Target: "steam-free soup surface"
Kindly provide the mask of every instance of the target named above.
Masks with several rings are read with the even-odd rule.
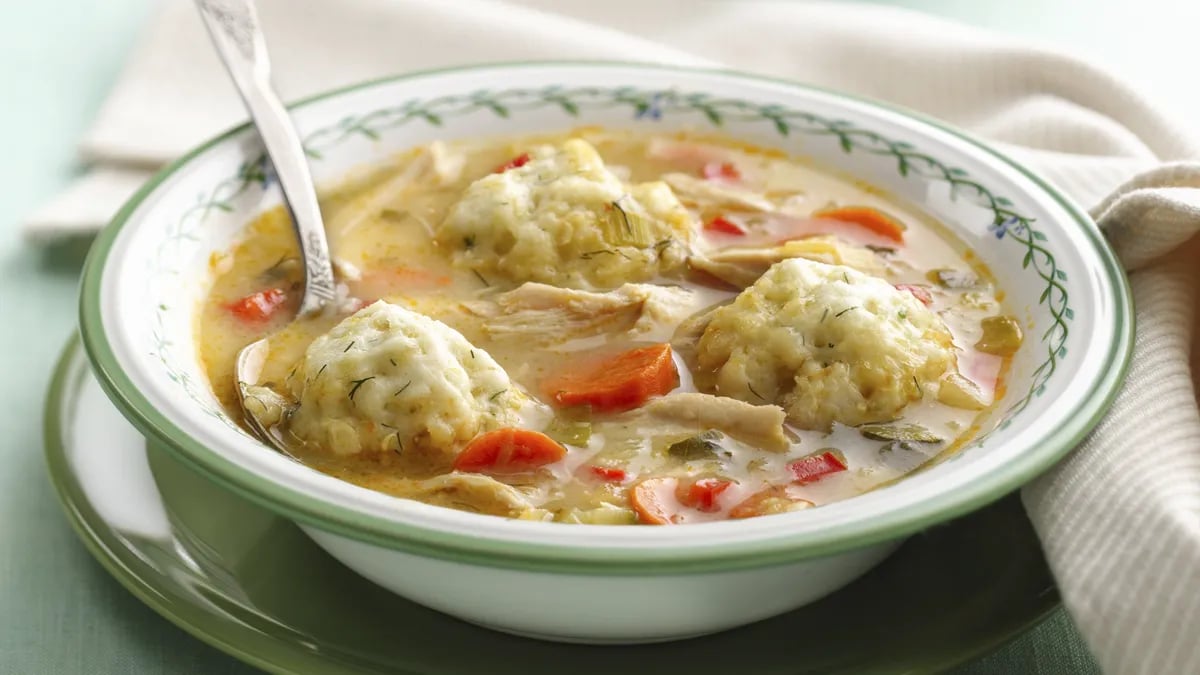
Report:
[[[799,511],[856,495],[903,476],[967,441],[1002,389],[1002,376],[1021,339],[1019,325],[1002,311],[1000,294],[968,250],[920,213],[876,191],[780,154],[721,138],[581,129],[567,134],[430,144],[349,180],[321,201],[344,297],[328,316],[291,322],[303,279],[286,214],[275,208],[248,224],[241,244],[212,260],[213,285],[197,320],[202,357],[216,395],[233,416],[241,417],[233,360],[244,345],[270,335],[270,353],[260,385],[246,387],[247,410],[287,443],[295,457],[318,470],[373,490],[453,508],[524,519],[603,524],[680,524]]]

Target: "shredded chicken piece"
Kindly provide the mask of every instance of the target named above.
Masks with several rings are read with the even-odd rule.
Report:
[[[683,288],[641,284],[626,284],[610,292],[593,292],[569,289],[529,281],[513,290],[488,299],[463,303],[463,308],[469,313],[487,320],[482,329],[492,339],[519,338],[541,344],[546,344],[604,333],[630,331],[643,334],[677,323],[680,317],[692,309],[695,294]]]
[[[355,227],[387,210],[407,213],[397,202],[399,196],[418,183],[426,180],[433,189],[446,187],[458,181],[465,165],[466,157],[463,153],[449,150],[443,142],[435,141],[419,150],[417,154],[393,175],[366,191],[364,196],[356,198],[354,202],[345,208],[339,209],[329,223],[327,229],[331,232],[337,232],[343,238]]]
[[[685,392],[673,394],[651,400],[640,410],[644,413],[663,421],[718,430],[742,441],[767,450],[782,451],[789,447],[789,441],[784,433],[785,411],[777,405],[753,405],[736,399],[700,393]]]
[[[763,212],[772,212],[776,210],[776,205],[758,193],[723,182],[707,180],[681,173],[669,173],[662,176],[662,180],[670,186],[683,203],[694,205],[701,204],[722,207],[734,207],[740,210]]]
[[[868,249],[845,243],[833,236],[822,235],[789,241],[770,247],[746,247],[722,249],[707,256],[697,255],[688,258],[689,266],[707,273],[736,287],[743,288],[750,286],[774,264],[789,258],[802,258],[828,264],[843,265],[877,277],[883,269],[877,256]]]
[[[709,307],[686,318],[680,322],[670,340],[672,351],[683,360],[690,370],[694,371],[696,366],[698,341],[706,329],[713,316],[714,312],[720,307],[733,301],[731,300]]]
[[[511,516],[531,507],[529,500],[518,489],[481,474],[454,472],[414,482],[410,496],[426,503],[463,509],[492,515]]]
[[[431,164],[431,152],[423,152],[412,160],[393,176],[371,188],[362,196],[357,196],[350,206],[338,210],[327,225],[327,231],[339,233],[339,237],[343,238],[368,219],[376,217],[396,199],[397,195],[411,187],[420,177],[428,171]]]

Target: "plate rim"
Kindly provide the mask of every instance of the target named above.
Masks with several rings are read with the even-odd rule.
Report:
[[[128,376],[121,370],[101,325],[99,296],[107,254],[127,221],[142,201],[164,181],[201,154],[247,129],[243,124],[206,142],[161,171],[130,199],[96,241],[85,265],[80,301],[80,322],[84,345],[103,389],[140,431],[154,437],[185,463],[241,495],[285,517],[366,543],[476,565],[568,573],[651,573],[669,560],[672,574],[753,568],[827,555],[899,537],[987,505],[1039,475],[1077,445],[1108,409],[1128,368],[1133,342],[1132,302],[1127,278],[1095,224],[1082,209],[1025,167],[968,134],[942,122],[904,108],[801,83],[727,70],[606,61],[524,61],[426,70],[376,79],[321,93],[293,104],[299,106],[386,83],[455,72],[553,66],[588,68],[625,67],[727,76],[819,93],[901,115],[963,141],[1017,171],[1063,209],[1093,245],[1098,263],[1112,292],[1115,335],[1106,355],[1115,366],[1098,375],[1090,394],[1078,401],[1068,424],[1054,431],[1038,446],[1007,465],[983,485],[972,485],[921,502],[922,507],[875,522],[855,523],[798,538],[780,537],[742,546],[687,551],[678,555],[651,549],[600,550],[568,545],[546,545],[472,537],[399,522],[343,505],[318,501],[289,487],[254,474],[201,446],[134,388]]]

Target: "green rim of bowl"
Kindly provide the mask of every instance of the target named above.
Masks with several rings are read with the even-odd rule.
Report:
[[[80,326],[84,346],[103,389],[121,411],[141,432],[161,442],[187,464],[222,485],[271,510],[303,524],[374,545],[468,564],[563,573],[617,574],[671,574],[708,572],[776,565],[857,548],[904,536],[983,506],[1020,487],[1050,467],[1083,439],[1111,404],[1128,367],[1133,343],[1132,297],[1124,272],[1094,222],[1082,209],[1029,170],[966,133],[914,111],[813,86],[733,71],[606,61],[528,61],[429,70],[373,80],[313,96],[291,106],[297,107],[382,84],[453,72],[564,66],[582,68],[630,67],[730,77],[785,86],[860,103],[904,116],[960,139],[1016,170],[1064,208],[1091,243],[1093,255],[1102,265],[1113,294],[1115,333],[1105,361],[1111,366],[1099,375],[1091,391],[1077,403],[1064,424],[1027,452],[974,483],[921,502],[906,510],[869,520],[848,523],[815,532],[705,548],[614,548],[525,543],[442,531],[395,521],[316,499],[296,489],[262,477],[238,465],[194,439],[156,409],[120,368],[103,328],[100,310],[103,273],[113,244],[135,210],[162,183],[202,153],[250,128],[242,124],[204,143],[160,171],[129,200],[97,238],[85,264],[80,295]]]

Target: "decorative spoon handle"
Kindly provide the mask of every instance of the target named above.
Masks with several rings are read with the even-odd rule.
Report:
[[[303,146],[287,112],[271,85],[269,60],[266,45],[252,0],[195,0],[205,25],[257,128],[280,183],[298,240],[305,268],[305,288],[298,314],[302,316],[320,311],[332,301],[335,295],[335,285],[323,222]]]

